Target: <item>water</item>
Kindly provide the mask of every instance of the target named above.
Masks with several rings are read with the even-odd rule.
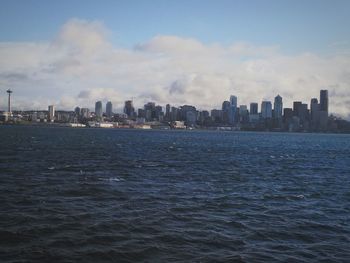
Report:
[[[5,262],[50,262],[54,261],[75,262],[233,262],[350,262],[350,135],[342,135],[211,132],[112,130],[1,126],[0,131],[1,139],[0,162],[0,261]]]

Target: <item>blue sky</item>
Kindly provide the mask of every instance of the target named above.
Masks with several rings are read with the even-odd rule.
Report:
[[[96,1],[86,0],[82,1],[78,0],[43,1],[33,0],[0,0],[0,41],[37,41],[51,39],[65,22],[71,18],[76,18],[102,21],[112,33],[109,38],[114,44],[129,47],[158,35],[175,35],[183,37],[193,37],[205,43],[220,43],[225,45],[238,41],[245,41],[260,45],[279,45],[282,50],[290,53],[312,51],[310,52],[328,53],[340,46],[349,46],[350,36],[350,1],[330,0],[305,0],[283,1],[260,0],[256,1],[210,0],[180,0],[176,1],[154,0],[145,1],[139,0],[129,0],[125,1],[109,0]]]

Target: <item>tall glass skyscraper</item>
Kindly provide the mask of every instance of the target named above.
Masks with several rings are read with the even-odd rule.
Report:
[[[283,107],[282,97],[279,95],[277,95],[274,100],[274,118],[280,120],[282,119],[282,115]]]
[[[237,97],[233,95],[231,95],[230,98],[230,117],[229,115],[230,124],[234,124],[236,121],[235,117],[236,119],[237,103]]]
[[[106,114],[109,118],[112,117],[113,113],[113,106],[111,101],[108,101],[106,105]]]
[[[258,103],[250,103],[250,115],[254,115],[258,114]]]
[[[328,90],[321,90],[320,93],[320,111],[324,111],[328,113]]]
[[[263,101],[261,105],[261,114],[262,118],[266,119],[271,118],[272,118],[272,105],[271,101]]]
[[[97,101],[95,104],[95,114],[97,118],[101,119],[102,117],[103,112],[102,109],[102,103],[101,101]]]

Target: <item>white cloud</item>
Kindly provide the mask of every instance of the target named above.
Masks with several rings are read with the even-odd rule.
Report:
[[[121,108],[124,100],[134,98],[136,106],[141,106],[150,99],[163,105],[170,103],[175,105],[192,104],[201,109],[219,108],[223,100],[228,99],[231,94],[238,95],[238,104],[247,104],[253,101],[259,102],[263,99],[271,99],[279,93],[283,98],[285,107],[291,106],[294,99],[309,102],[312,97],[319,97],[319,89],[330,89],[330,110],[346,117],[350,115],[349,105],[350,97],[350,55],[337,54],[325,56],[309,53],[294,55],[284,55],[278,46],[256,46],[251,43],[239,42],[226,47],[216,43],[208,45],[194,39],[175,36],[157,36],[145,43],[140,43],[131,49],[114,46],[107,40],[110,33],[101,22],[72,19],[62,26],[56,37],[52,41],[33,43],[0,43],[0,83],[2,90],[0,109],[6,109],[6,88],[14,89],[13,100],[14,107],[19,109],[46,108],[49,103],[56,104],[59,109],[73,109],[76,105],[93,108],[96,100],[111,100],[117,108]]]

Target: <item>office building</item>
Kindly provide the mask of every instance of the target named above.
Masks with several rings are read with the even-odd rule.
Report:
[[[106,105],[106,114],[108,118],[111,118],[113,115],[113,106],[111,101],[108,101]]]
[[[224,101],[222,104],[222,110],[223,114],[222,119],[223,119],[223,123],[228,124],[230,121],[230,111],[231,105],[229,101]]]
[[[81,112],[80,110],[81,114],[81,117],[84,119],[89,119],[90,117],[90,110],[87,108],[81,108]]]
[[[319,124],[319,117],[320,117],[319,113],[320,105],[319,106],[317,98],[312,98],[310,104],[310,113],[311,125],[312,129],[317,129]]]
[[[258,114],[258,103],[250,103],[250,113],[249,111],[250,115],[254,115]]]
[[[261,105],[261,115],[263,119],[268,119],[272,118],[272,105],[271,101],[263,101]]]
[[[233,125],[238,121],[236,120],[237,114],[237,97],[233,95],[231,95],[230,98],[230,107],[229,118],[229,122],[232,126]]]
[[[299,118],[300,114],[300,110],[302,102],[298,101],[294,101],[293,104],[293,116],[298,116]]]
[[[274,100],[274,118],[277,120],[282,120],[282,116],[283,106],[282,97],[279,95],[277,95]]]
[[[101,101],[97,101],[95,104],[95,115],[98,120],[101,120],[103,115],[102,104],[102,102]]]
[[[222,110],[214,109],[212,110],[211,111],[211,117],[214,122],[218,123],[222,122],[223,111]]]
[[[320,91],[320,95],[319,114],[319,128],[322,130],[326,130],[328,126],[328,90],[322,90]]]
[[[131,100],[127,100],[126,102],[125,100],[124,108],[124,112],[129,118],[133,118],[135,115],[135,110],[133,105],[133,101]]]
[[[48,108],[48,120],[51,122],[53,122],[55,118],[55,109],[54,105],[49,105]]]
[[[320,93],[320,111],[324,111],[328,113],[328,90],[321,90]]]

